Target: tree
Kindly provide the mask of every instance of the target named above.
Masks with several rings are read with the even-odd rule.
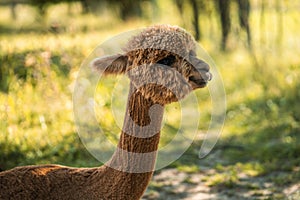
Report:
[[[196,0],[190,0],[191,6],[192,4],[193,12],[193,23],[195,34],[195,40],[199,40],[201,36],[200,35],[199,19],[198,4]]]
[[[249,48],[251,49],[251,33],[249,23],[250,8],[250,4],[249,0],[237,0],[238,4],[239,20],[241,28],[245,29],[245,30],[247,34],[247,40]]]
[[[205,0],[191,0],[187,1],[179,0],[175,0],[175,4],[182,18],[184,18],[184,2],[188,2],[192,9],[192,23],[194,31],[194,36],[196,40],[200,40],[201,38],[201,29],[199,19],[201,15],[201,13],[205,13],[207,10],[207,5],[209,2]],[[199,12],[199,10],[201,7],[201,12]]]
[[[80,0],[81,5],[82,9],[82,13],[85,14],[89,13],[90,11],[88,0]]]
[[[52,2],[53,1],[39,0],[30,0],[30,4],[31,4],[36,7],[37,7],[38,11],[41,16],[45,16],[47,8],[50,2],[51,4]]]
[[[216,0],[216,7],[218,11],[220,17],[222,36],[221,44],[221,48],[224,52],[226,49],[226,47],[227,41],[231,26],[230,11],[230,0]]]
[[[15,9],[16,5],[17,5],[15,1],[12,1],[10,5],[11,13],[11,15],[14,21],[15,20],[17,19],[16,10]]]
[[[106,0],[109,4],[118,8],[119,10],[119,14],[121,19],[125,21],[132,17],[141,17],[142,13],[141,2],[143,1],[139,0]]]

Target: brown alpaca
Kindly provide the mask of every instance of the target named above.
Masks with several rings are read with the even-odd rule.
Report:
[[[160,129],[165,105],[182,99],[190,92],[195,89],[204,87],[211,78],[208,64],[196,58],[195,49],[195,41],[190,35],[180,28],[166,25],[157,25],[146,29],[138,35],[133,37],[124,49],[125,53],[98,58],[92,62],[93,69],[106,75],[111,74],[126,74],[130,80],[130,89],[123,127],[117,149],[110,160],[102,166],[97,168],[74,168],[56,165],[48,165],[19,167],[0,173],[0,199],[91,199],[108,199],[135,200],[141,198],[153,174],[160,135]]]

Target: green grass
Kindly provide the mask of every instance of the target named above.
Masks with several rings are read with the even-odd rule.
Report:
[[[154,23],[168,23],[168,19],[172,19],[171,24],[184,24],[173,5],[168,1],[160,1],[159,5],[161,9],[170,8],[165,12],[161,12],[160,17],[155,19],[134,19],[128,22],[122,22],[106,11],[98,16],[88,15],[81,16],[75,4],[71,15],[66,14],[65,4],[50,7],[49,16],[41,22],[37,19],[33,9],[24,5],[17,8],[23,12],[17,21],[10,20],[8,7],[0,7],[0,131],[0,168],[7,169],[21,165],[47,163],[56,163],[75,166],[96,166],[100,164],[85,149],[77,135],[72,112],[72,88],[81,63],[97,45],[115,34]],[[239,174],[244,173],[251,177],[269,174],[274,171],[286,171],[287,174],[272,179],[275,184],[292,183],[299,180],[300,150],[300,83],[300,46],[299,13],[287,2],[288,8],[284,13],[284,32],[281,43],[277,43],[277,34],[273,17],[274,13],[271,9],[266,12],[265,34],[261,34],[259,22],[259,11],[256,6],[252,13],[251,22],[254,51],[250,52],[245,47],[245,36],[237,31],[230,35],[228,52],[219,52],[220,32],[216,24],[210,26],[208,19],[202,18],[201,24],[209,27],[203,30],[203,39],[201,43],[215,61],[222,76],[227,95],[227,117],[222,136],[216,147],[222,147],[222,159],[226,160],[225,164],[210,166],[216,170],[216,174],[207,177],[207,186],[221,185],[227,187],[235,187],[239,182]],[[195,173],[202,169],[198,167],[199,160],[197,156],[200,140],[190,147],[185,155],[170,165],[184,172]],[[162,140],[162,146],[173,138],[179,122],[178,105],[167,107],[167,119]],[[210,97],[207,90],[196,92],[200,99],[201,121],[200,128],[206,130],[209,125],[211,106]],[[105,129],[118,131],[117,126],[112,117],[101,122]],[[108,95],[102,102],[107,107],[100,111],[109,113],[110,99]],[[51,23],[59,22],[59,33],[51,32]],[[113,86],[105,85],[97,89],[110,94]],[[239,146],[240,148],[225,148],[225,146]],[[215,12],[211,15],[216,22]],[[192,30],[187,23],[187,30]],[[116,141],[117,135],[111,138]]]

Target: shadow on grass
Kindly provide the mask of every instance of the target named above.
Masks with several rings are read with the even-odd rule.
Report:
[[[233,133],[220,140],[214,148],[212,153],[220,151],[223,159],[225,159],[229,165],[239,162],[243,163],[250,162],[259,162],[265,166],[267,170],[266,172],[274,170],[289,170],[295,166],[300,165],[300,109],[299,105],[300,99],[300,83],[291,88],[282,92],[280,96],[266,96],[252,100],[245,101],[242,105],[236,105],[229,108],[227,122],[233,124],[232,126],[240,126]],[[200,146],[195,144],[176,162],[172,164],[175,166],[185,164],[190,165],[196,162],[194,160],[199,160],[197,156]]]
[[[229,145],[234,145],[241,146],[242,150],[225,150],[224,154],[225,158],[234,162],[247,162],[252,161],[262,163],[266,168],[266,173],[275,170],[292,170],[292,168],[300,164],[300,109],[299,105],[300,99],[300,84],[297,84],[292,88],[282,91],[281,96],[268,96],[253,100],[250,100],[241,105],[229,108],[229,112],[237,112],[235,119],[238,121],[240,115],[246,121],[240,121],[240,125],[246,130],[241,134],[233,134],[223,142]]]
[[[49,32],[46,27],[37,25],[28,26],[16,27],[0,24],[0,35],[10,35],[27,34],[34,33],[43,34]]]
[[[216,184],[215,190],[223,193],[230,188],[239,188],[239,193],[241,199],[246,199],[245,196],[249,195],[259,197],[268,197],[272,199],[285,199],[287,188],[299,183],[300,177],[300,133],[300,109],[299,105],[300,99],[300,84],[298,83],[293,87],[281,92],[279,95],[267,95],[257,99],[246,101],[243,105],[239,105],[231,107],[228,112],[233,112],[234,117],[231,118],[232,122],[242,127],[237,130],[244,130],[243,132],[235,133],[221,141],[219,145],[219,158],[226,161],[221,164],[217,164],[216,171],[225,174],[224,179]]]
[[[89,166],[99,166],[102,164],[93,157],[89,153],[84,147],[76,133],[64,136],[61,142],[54,146],[48,144],[44,146],[38,147],[29,146],[25,144],[16,144],[8,143],[4,141],[0,144],[0,153],[1,151],[0,160],[0,166],[1,170],[5,170],[10,169],[17,166],[32,165],[39,164],[59,164],[76,167]]]

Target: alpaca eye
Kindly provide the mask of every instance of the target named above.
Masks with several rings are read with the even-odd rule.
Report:
[[[176,58],[174,57],[176,56],[170,55],[158,61],[157,63],[160,64],[169,66],[173,64],[174,63]]]

